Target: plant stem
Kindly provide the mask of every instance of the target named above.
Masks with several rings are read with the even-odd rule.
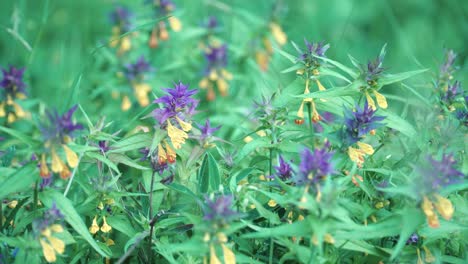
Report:
[[[34,190],[33,199],[33,205],[32,207],[34,212],[36,210],[38,202],[38,189],[39,181],[36,181]]]
[[[269,264],[272,264],[273,262],[273,258],[274,246],[273,237],[270,237],[269,254]],[[273,155],[273,148],[270,148],[269,157],[269,177],[273,176],[272,175],[272,171],[273,167],[272,163]],[[272,192],[272,188],[270,184],[270,192]],[[271,223],[269,220],[269,225],[271,228]],[[271,181],[273,180],[272,178]]]
[[[313,136],[314,131],[313,126],[312,117],[311,102],[308,102],[307,105],[308,114],[309,126],[310,129]]]
[[[152,238],[154,229],[153,214],[153,193],[154,185],[155,171],[152,172],[150,187],[149,200],[149,213],[150,225],[149,242],[148,247],[149,259],[149,263],[152,263],[153,255],[151,247],[152,245]]]

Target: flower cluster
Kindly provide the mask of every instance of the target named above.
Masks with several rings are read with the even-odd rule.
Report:
[[[216,96],[215,94],[214,87],[217,87],[222,97],[228,95],[228,90],[229,86],[227,81],[232,80],[232,74],[226,70],[227,62],[227,45],[211,44],[206,50],[205,54],[205,58],[208,64],[205,70],[205,75],[199,84],[200,88],[207,89],[207,100],[214,100]]]
[[[423,178],[424,188],[418,188],[421,190],[423,197],[423,201],[421,206],[427,218],[429,225],[434,228],[440,226],[437,214],[433,211],[434,207],[445,220],[450,220],[454,211],[451,201],[443,197],[438,194],[439,190],[448,186],[462,181],[467,176],[455,168],[456,162],[453,156],[445,153],[440,161],[429,156],[427,160],[429,163],[420,169],[420,173]]]
[[[361,75],[367,85],[361,86],[361,91],[365,94],[368,105],[374,110],[376,110],[376,106],[375,102],[371,96],[372,93],[377,101],[377,105],[385,110],[388,106],[387,101],[384,95],[383,95],[377,91],[379,89],[378,85],[378,81],[385,69],[382,65],[383,65],[383,61],[385,57],[386,52],[385,45],[381,51],[380,55],[373,61],[369,61],[366,66],[361,66],[360,71],[361,71]]]
[[[168,23],[169,27],[175,32],[179,32],[182,28],[182,24],[180,20],[176,17],[172,15],[167,20],[167,22],[164,20],[157,23],[154,27],[151,33],[148,45],[152,48],[157,48],[159,44],[159,41],[165,41],[169,39],[169,34],[167,28],[167,24]],[[155,11],[155,14],[158,18],[162,16],[167,16],[171,14],[175,9],[175,4],[170,0],[150,0],[149,2],[151,3]]]
[[[73,139],[73,134],[75,131],[83,129],[82,125],[74,122],[72,119],[72,114],[77,110],[77,104],[61,116],[55,111],[47,111],[48,122],[44,122],[40,124],[40,128],[44,141],[45,152],[41,154],[40,167],[40,176],[43,178],[47,178],[52,177],[47,164],[47,156],[51,155],[51,164],[52,172],[58,173],[62,179],[66,179],[71,175],[69,168],[61,158],[59,152],[62,148],[68,164],[72,169],[78,165],[78,156],[71,148],[67,146]]]
[[[134,63],[126,64],[124,67],[124,74],[127,80],[133,88],[134,93],[138,102],[140,106],[147,106],[149,103],[149,99],[148,95],[151,90],[151,88],[148,84],[144,82],[146,75],[152,71],[153,69],[149,63],[149,62],[145,60],[144,56],[142,56]],[[126,94],[123,98],[121,108],[125,111],[131,108],[131,102],[128,96]]]
[[[188,86],[180,82],[172,88],[164,89],[167,94],[155,100],[154,103],[158,103],[163,105],[163,107],[153,111],[154,118],[158,121],[160,128],[167,130],[172,146],[165,140],[162,140],[158,147],[158,155],[159,163],[164,163],[167,161],[171,163],[175,162],[176,157],[176,153],[174,149],[180,149],[188,137],[187,133],[193,128],[190,122],[191,118],[195,111],[198,101],[192,97],[198,90],[188,90]]]
[[[360,166],[363,164],[365,155],[372,155],[374,151],[371,145],[361,142],[361,141],[368,133],[375,134],[375,129],[376,129],[384,125],[380,123],[385,117],[375,115],[375,112],[366,101],[362,110],[357,104],[354,111],[351,109],[345,109],[344,114],[344,123],[345,125],[342,134],[343,143],[348,147],[348,154],[351,160]],[[357,143],[358,149],[350,146]]]
[[[334,172],[334,168],[331,160],[333,156],[333,153],[328,151],[328,145],[326,144],[322,149],[316,148],[313,152],[309,149],[305,148],[301,154],[301,161],[299,167],[299,172],[296,178],[296,184],[300,186],[312,186],[318,184],[322,180]]]
[[[113,26],[112,30],[111,47],[119,47],[119,53],[122,54],[130,50],[132,45],[131,44],[131,34],[120,37],[123,34],[127,33],[131,30],[132,26],[133,13],[126,7],[122,6],[117,6],[114,11],[110,15],[110,19]]]
[[[26,112],[23,109],[15,100],[20,99],[26,99],[25,83],[23,81],[24,68],[20,69],[10,66],[8,70],[2,68],[3,78],[0,82],[0,117],[5,117],[8,123],[12,123],[18,118],[23,118],[26,116]]]
[[[294,172],[289,163],[285,161],[283,157],[281,155],[279,158],[279,165],[275,167],[277,177],[284,181],[290,179],[292,176]]]
[[[106,198],[99,202],[97,209],[99,213],[94,216],[91,226],[89,228],[89,232],[94,235],[99,231],[100,231],[105,234],[108,234],[112,229],[112,227],[107,223],[106,216],[112,213],[112,207],[114,203],[115,203],[113,199],[109,198]],[[114,244],[113,240],[107,237],[103,237],[107,245],[112,245]],[[100,222],[101,219],[102,220],[102,224],[100,228],[97,222]]]
[[[221,126],[213,127],[212,127],[209,119],[207,119],[204,125],[198,124],[197,125],[200,130],[200,135],[198,136],[198,140],[200,144],[203,148],[209,148],[215,145],[212,143],[213,139],[213,133],[217,131],[221,128]]]
[[[205,205],[203,208],[204,216],[204,220],[215,222],[225,223],[229,221],[238,216],[238,213],[232,209],[234,196],[230,195],[219,195],[217,196],[210,196],[212,197],[206,196],[205,199]]]
[[[52,208],[46,211],[41,219],[36,219],[33,223],[33,229],[40,243],[46,261],[50,263],[55,262],[57,258],[56,254],[63,254],[65,250],[65,243],[60,239],[54,236],[55,233],[59,233],[63,232],[63,228],[61,224],[56,223],[57,221],[61,221],[64,217],[56,206],[57,205],[53,204]]]
[[[271,21],[268,26],[269,30],[265,30],[266,33],[261,37],[261,43],[260,47],[257,47],[255,53],[255,59],[258,65],[262,71],[266,72],[268,69],[270,60],[274,52],[273,45],[271,38],[272,37],[275,43],[280,47],[286,44],[287,40],[287,36],[283,30],[280,24],[276,21]]]
[[[305,39],[306,49],[306,53],[300,51],[301,55],[300,54],[299,61],[304,64],[304,68],[297,70],[297,74],[305,78],[305,85],[304,94],[310,94],[310,82],[311,80],[315,82],[319,91],[323,91],[326,90],[319,80],[320,76],[320,63],[317,57],[325,57],[325,52],[329,49],[329,44],[324,44],[323,42],[317,43],[310,43]],[[312,98],[304,98],[302,101],[297,113],[298,119],[294,120],[296,124],[303,124],[304,120],[304,104],[308,106],[311,113],[311,122],[316,123],[322,119],[316,108],[316,104]],[[323,98],[322,101],[326,101]]]
[[[447,86],[449,82],[453,79],[453,73],[455,72],[456,68],[454,65],[457,54],[452,50],[447,50],[446,52],[445,59],[444,63],[440,66],[437,84],[437,88],[438,87],[443,89],[446,85]]]

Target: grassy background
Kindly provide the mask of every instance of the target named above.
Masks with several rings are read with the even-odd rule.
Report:
[[[398,0],[389,1],[379,0],[373,1],[339,0],[295,1],[284,1],[288,6],[280,19],[290,40],[301,43],[303,38],[316,41],[323,40],[332,44],[328,53],[329,57],[348,63],[347,55],[351,54],[356,58],[363,62],[376,56],[384,43],[388,44],[388,55],[385,64],[390,72],[405,71],[420,68],[429,68],[436,69],[442,60],[444,47],[455,49],[459,54],[458,65],[466,65],[468,34],[468,6],[464,0],[414,0],[410,1]],[[136,11],[137,17],[141,22],[148,18],[148,10],[142,5],[143,1],[45,0],[2,0],[0,4],[0,64],[4,67],[9,64],[28,67],[27,78],[30,85],[30,94],[52,106],[64,109],[68,103],[63,96],[69,94],[78,75],[83,72],[81,83],[81,87],[90,87],[87,73],[83,71],[87,63],[93,61],[91,51],[110,35],[109,14],[116,2],[126,4]],[[246,36],[252,36],[252,29],[256,27],[239,15],[240,8],[260,21],[269,18],[273,1],[263,0],[254,1],[248,0],[218,1],[209,0],[185,1],[175,1],[187,33],[191,29],[195,29],[207,15],[215,15],[221,19],[224,27],[223,37],[229,43],[239,46],[247,41]],[[175,50],[190,46],[189,42],[179,35],[178,40],[171,48]],[[273,77],[287,62],[283,59],[277,58],[278,65],[272,69]],[[17,32],[31,48],[31,50],[7,29],[12,29],[16,23]],[[165,61],[155,61],[156,68],[164,67]],[[80,98],[80,103],[86,104],[86,92]],[[432,75],[428,73],[421,77],[429,81]],[[177,61],[178,52],[173,52],[170,56]],[[287,45],[285,49],[293,53],[292,45]]]

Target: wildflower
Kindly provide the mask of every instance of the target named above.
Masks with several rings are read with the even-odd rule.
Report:
[[[190,121],[191,116],[194,114],[195,108],[198,104],[198,101],[191,97],[198,91],[194,90],[188,90],[188,86],[178,82],[173,89],[168,88],[163,90],[168,94],[155,100],[154,103],[161,103],[163,107],[153,111],[153,115],[162,129],[166,129],[172,145],[172,147],[163,139],[158,146],[158,154],[159,162],[163,163],[167,161],[171,163],[175,162],[176,154],[175,149],[180,149],[188,137],[187,131],[188,133],[192,128]]]
[[[457,97],[462,96],[464,92],[459,81],[455,81],[452,85],[448,84],[444,90],[443,89],[443,93],[441,96],[441,100],[445,103],[450,107],[455,101]]]
[[[104,215],[103,219],[103,223],[100,229],[103,233],[107,233],[111,231],[112,229],[112,227],[111,226],[107,224],[106,218]]]
[[[292,175],[294,172],[289,164],[284,160],[282,156],[280,156],[279,159],[279,166],[276,166],[275,169],[276,170],[276,174],[280,179],[284,181],[289,179],[293,176]]]
[[[379,127],[383,126],[383,124],[378,122],[381,121],[386,117],[380,116],[375,116],[375,110],[369,107],[368,103],[366,101],[363,108],[361,108],[357,105],[355,106],[355,110],[349,109],[345,109],[344,114],[344,122],[345,126],[342,134],[345,144],[349,146],[359,141],[364,138],[366,134]]]
[[[152,68],[149,63],[145,59],[143,55],[134,63],[124,65],[124,74],[126,78],[133,88],[135,95],[140,106],[146,106],[149,104],[149,100],[148,95],[152,88],[147,84],[144,81],[146,74],[152,71]],[[121,106],[122,110],[128,110],[131,105],[130,99],[125,95]]]
[[[376,106],[374,101],[371,96],[372,93],[377,101],[378,106],[384,109],[386,109],[388,106],[385,96],[378,92],[378,80],[381,76],[385,69],[382,66],[384,57],[386,53],[385,46],[384,46],[381,51],[380,55],[373,61],[368,62],[366,67],[360,66],[361,75],[364,79],[367,85],[361,87],[361,90],[364,94],[366,98],[368,105],[374,110],[376,110]]]
[[[325,52],[329,49],[330,45],[323,42],[308,42],[305,38],[306,51],[301,53],[299,57],[299,60],[304,64],[306,68],[311,69],[315,69],[319,67],[320,66],[320,62],[318,61],[317,57],[325,57]]]
[[[205,147],[203,148],[208,148],[214,146],[214,143],[211,143],[213,135],[214,132],[218,131],[221,127],[222,126],[212,127],[209,119],[205,120],[205,125],[197,124],[198,128],[199,128],[201,133],[198,137],[201,146]]]
[[[166,21],[161,21],[155,25],[151,33],[149,44],[150,48],[156,48],[159,44],[159,40],[164,41],[169,40],[169,34],[167,30],[167,26]],[[170,0],[156,0],[148,2],[152,3],[153,7],[157,17],[165,16],[169,16],[175,9],[175,4]],[[177,17],[172,15],[167,19],[169,27],[175,32],[179,32],[182,28],[182,23]]]
[[[47,111],[48,122],[40,123],[40,128],[45,142],[44,146],[46,151],[41,155],[40,168],[40,175],[44,178],[48,178],[51,176],[46,159],[47,154],[51,156],[51,168],[53,173],[59,173],[61,178],[66,179],[71,175],[70,170],[63,160],[61,159],[59,151],[62,149],[68,164],[72,169],[78,165],[78,156],[73,150],[69,148],[67,144],[71,142],[73,134],[76,130],[82,130],[83,126],[72,121],[72,116],[78,107],[76,105],[64,114],[60,116],[56,111]]]
[[[445,89],[448,84],[448,83],[453,77],[453,75],[452,75],[456,68],[455,69],[454,63],[457,56],[457,54],[452,50],[447,50],[445,55],[445,59],[444,63],[440,66],[438,80],[437,86],[441,89]]]
[[[271,21],[267,26],[269,30],[264,29],[266,33],[261,37],[261,45],[256,44],[259,40],[252,43],[260,47],[257,48],[255,52],[255,59],[258,65],[262,71],[266,72],[268,69],[270,61],[274,51],[272,41],[276,42],[279,47],[283,46],[287,41],[287,36],[283,30],[280,24],[276,21]]]
[[[26,99],[25,83],[23,81],[24,68],[20,69],[10,66],[8,70],[6,69],[2,69],[3,74],[3,78],[0,82],[0,102],[0,117],[6,117],[8,123],[12,123],[18,118],[23,118],[27,115],[23,108],[14,100],[21,99]]]
[[[302,151],[301,156],[301,161],[299,167],[299,172],[297,175],[296,181],[297,185],[303,186],[304,185],[309,186],[314,185],[318,183],[323,179],[334,172],[334,169],[331,161],[333,153],[327,151],[327,145],[323,149],[315,149],[313,152],[307,148]]]
[[[132,24],[133,13],[127,8],[123,6],[117,6],[114,11],[110,15],[110,19],[113,26],[112,31],[113,33],[111,45],[113,47],[119,46],[119,53],[121,54],[126,52],[131,49],[131,35],[127,35],[119,37],[131,30]]]
[[[445,220],[450,220],[454,212],[453,206],[450,200],[438,194],[439,190],[450,185],[458,183],[465,178],[465,174],[455,168],[456,162],[453,157],[453,155],[447,155],[445,153],[440,161],[436,160],[431,157],[428,158],[428,164],[420,169],[420,173],[423,178],[423,183],[424,183],[420,189],[422,193],[423,199],[421,206],[422,209],[427,218],[430,227],[436,228],[440,225],[437,214],[435,213],[434,208]]]
[[[92,234],[96,234],[99,230],[99,227],[97,223],[97,217],[96,215],[93,219],[92,224],[89,228],[89,232]]]
[[[419,236],[415,233],[413,233],[408,239],[406,242],[407,245],[415,244],[418,243],[419,239]]]
[[[60,239],[52,235],[55,233],[59,233],[63,232],[63,228],[61,224],[54,223],[63,219],[63,215],[61,213],[59,209],[57,209],[55,204],[53,204],[52,208],[46,211],[41,219],[36,219],[33,223],[33,229],[37,235],[38,239],[43,251],[44,256],[47,262],[55,262],[57,258],[55,253],[63,254],[65,250],[65,243]]]
[[[207,196],[205,198],[205,204],[203,208],[204,214],[204,220],[211,221],[226,223],[227,222],[238,216],[237,212],[231,209],[233,205],[233,195],[220,195],[216,196],[212,195],[211,197]]]
[[[199,84],[200,88],[204,89],[208,89],[207,94],[207,100],[214,100],[215,96],[214,87],[217,87],[222,97],[227,95],[229,86],[227,81],[232,80],[232,74],[225,69],[227,64],[227,45],[225,44],[223,45],[215,44],[210,46],[206,49],[205,58],[208,64],[205,70],[205,77],[201,80]]]

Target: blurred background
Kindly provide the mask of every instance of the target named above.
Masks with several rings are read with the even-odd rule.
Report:
[[[169,85],[176,78],[187,78],[184,68],[184,61],[191,57],[196,36],[196,30],[208,16],[216,16],[220,21],[222,28],[220,35],[230,46],[231,58],[240,57],[249,40],[262,29],[259,25],[270,19],[274,5],[279,3],[277,18],[290,40],[302,45],[304,38],[313,41],[324,41],[331,44],[327,56],[350,66],[348,53],[364,63],[378,55],[382,46],[387,43],[387,55],[384,65],[390,72],[399,72],[431,67],[433,71],[418,77],[422,85],[429,82],[443,59],[445,49],[454,49],[459,55],[456,64],[463,66],[461,80],[467,76],[468,6],[466,0],[374,0],[370,1],[354,0],[296,0],[292,1],[254,0],[173,0],[177,6],[176,13],[184,25],[184,30],[175,36],[164,59],[155,55],[152,60],[156,69],[163,69],[168,62],[181,62],[180,67],[157,72],[156,77],[166,72],[166,79],[156,84]],[[64,98],[79,83],[81,93],[77,94],[79,102],[85,105],[89,94],[86,89],[94,89],[96,80],[100,78],[93,67],[97,56],[96,48],[109,39],[111,32],[109,14],[118,3],[127,6],[135,12],[137,26],[150,20],[152,15],[142,0],[78,0],[0,0],[0,66],[14,65],[27,68],[26,74],[30,95],[49,105],[64,109],[71,103]],[[288,61],[277,55],[267,74],[261,75],[263,79],[282,78],[284,85],[295,78],[294,74],[280,75],[281,70],[290,66]],[[193,88],[198,83],[195,68],[190,68]],[[297,54],[289,42],[282,48],[293,54]],[[232,90],[241,89],[242,82],[234,82]],[[151,29],[142,27],[141,31],[145,35]],[[141,51],[146,54],[159,51]],[[234,92],[238,97],[244,94]]]

